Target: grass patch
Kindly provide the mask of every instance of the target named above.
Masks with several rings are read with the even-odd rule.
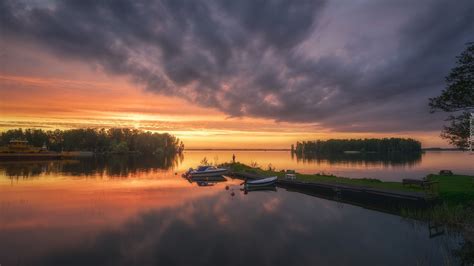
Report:
[[[432,175],[427,176],[428,180],[433,181],[439,182],[439,195],[444,202],[450,205],[454,205],[469,202],[474,202],[474,177],[465,175]]]

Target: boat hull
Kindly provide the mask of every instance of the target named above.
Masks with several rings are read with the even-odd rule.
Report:
[[[264,178],[264,179],[248,181],[245,183],[245,187],[248,188],[265,187],[275,185],[277,178],[278,177],[270,177],[268,178]]]
[[[198,177],[208,177],[221,176],[228,172],[226,171],[228,170],[219,170],[215,171],[211,171],[199,173],[188,173],[188,176],[193,178]]]

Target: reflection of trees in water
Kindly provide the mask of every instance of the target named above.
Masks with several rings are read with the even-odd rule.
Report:
[[[43,174],[48,175],[56,173],[61,173],[73,176],[99,176],[122,177],[126,177],[140,173],[151,173],[176,168],[183,160],[183,154],[156,157],[148,156],[119,156],[99,157],[76,160],[40,161],[20,161],[4,162],[0,164],[0,171],[5,172],[5,175],[11,178],[30,178],[39,176]]]
[[[322,164],[323,163],[336,164],[367,165],[372,166],[397,166],[401,165],[405,166],[413,166],[420,163],[422,155],[421,153],[361,153],[357,154],[335,153],[330,153],[326,154],[292,154],[292,158],[296,157],[297,162]]]
[[[145,156],[122,156],[100,157],[87,160],[83,160],[80,164],[74,164],[66,165],[62,170],[63,173],[74,175],[94,175],[118,177],[127,177],[139,173],[152,173],[157,171],[173,169],[179,165],[181,155],[174,156],[149,157]]]
[[[49,174],[53,173],[60,172],[64,164],[72,164],[80,162],[75,160],[53,161],[49,161],[14,161],[4,162],[0,163],[0,171],[5,173],[6,176],[13,178],[31,178],[39,176],[42,174]]]

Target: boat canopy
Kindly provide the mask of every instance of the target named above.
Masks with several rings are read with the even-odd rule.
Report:
[[[204,171],[208,169],[210,167],[208,166],[199,166],[197,169],[197,171]]]

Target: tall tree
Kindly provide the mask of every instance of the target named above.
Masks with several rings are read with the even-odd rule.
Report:
[[[474,42],[469,42],[467,47],[457,58],[456,66],[454,67],[446,78],[446,87],[438,97],[430,98],[430,104],[431,112],[442,111],[452,113],[446,120],[450,122],[449,125],[445,125],[441,136],[446,139],[452,144],[460,148],[466,148],[469,144],[469,125],[470,113],[474,111]]]

